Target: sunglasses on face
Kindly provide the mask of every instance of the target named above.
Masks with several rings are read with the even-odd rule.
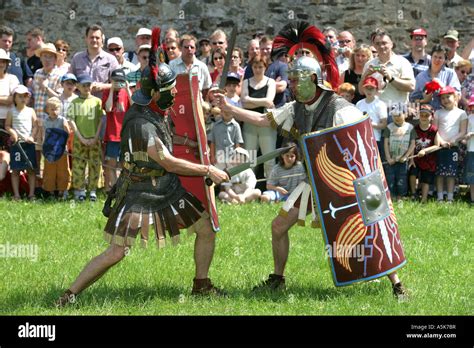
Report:
[[[214,60],[221,60],[225,58],[222,57],[214,57]]]
[[[422,36],[416,36],[411,38],[413,39],[411,40],[419,41],[423,41],[424,39],[424,37]]]
[[[109,51],[112,52],[117,52],[121,50],[123,48],[119,47],[121,48],[109,48]]]
[[[217,44],[222,45],[225,43],[222,41],[215,41],[211,43],[214,45],[219,45]]]
[[[465,75],[469,74],[469,71],[461,70],[458,71],[462,74],[467,74]]]

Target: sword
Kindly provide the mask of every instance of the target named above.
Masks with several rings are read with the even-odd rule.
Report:
[[[270,160],[275,158],[284,153],[290,150],[294,146],[286,146],[288,147],[283,147],[270,152],[261,156],[257,157],[255,162],[246,162],[233,167],[224,169],[225,172],[231,177],[240,173],[246,170],[257,166]],[[209,178],[205,178],[206,185],[211,186],[214,182]]]
[[[236,29],[236,25],[234,25],[231,34],[229,44],[227,48],[227,52],[226,54],[224,67],[222,73],[219,84],[219,89],[223,91],[225,90],[225,87],[230,64],[231,62],[232,53],[234,49],[235,45],[237,31]]]

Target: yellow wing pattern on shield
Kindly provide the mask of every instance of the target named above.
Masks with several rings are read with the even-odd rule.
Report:
[[[342,196],[356,196],[355,190],[353,184],[356,177],[351,171],[346,168],[341,167],[334,164],[327,155],[326,144],[324,144],[315,159],[317,171],[323,181],[335,192]],[[361,242],[366,234],[367,228],[364,224],[360,212],[359,212],[348,217],[345,222],[340,228],[336,237],[336,250],[332,251],[336,254],[336,259],[347,271],[352,272],[349,262],[349,258],[355,246]]]

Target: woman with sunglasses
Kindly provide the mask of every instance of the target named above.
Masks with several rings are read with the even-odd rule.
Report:
[[[468,60],[463,59],[457,63],[455,67],[455,71],[459,80],[461,84],[461,98],[459,102],[461,108],[467,109],[468,101],[469,97],[472,93],[474,91],[474,87],[473,78],[468,79],[468,76],[472,74],[472,63]]]
[[[221,48],[217,48],[212,52],[211,57],[211,63],[214,67],[214,71],[209,75],[211,75],[212,83],[215,84],[219,84],[220,79],[224,67],[226,54],[227,54],[225,50]]]
[[[169,39],[166,44],[166,51],[168,58],[170,62],[175,59],[180,57],[181,55],[181,51],[177,40],[173,39]]]
[[[66,62],[69,50],[69,45],[66,41],[59,39],[60,40],[56,40],[54,44],[59,55],[57,55],[56,67],[57,71],[60,76],[67,74],[70,68],[70,63]]]

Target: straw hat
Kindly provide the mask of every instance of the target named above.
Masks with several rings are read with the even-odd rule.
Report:
[[[55,45],[52,43],[45,43],[47,44],[43,44],[40,48],[35,51],[35,55],[39,57],[41,56],[41,54],[46,52],[55,54],[57,57],[61,55],[59,54],[61,53],[57,52]]]

